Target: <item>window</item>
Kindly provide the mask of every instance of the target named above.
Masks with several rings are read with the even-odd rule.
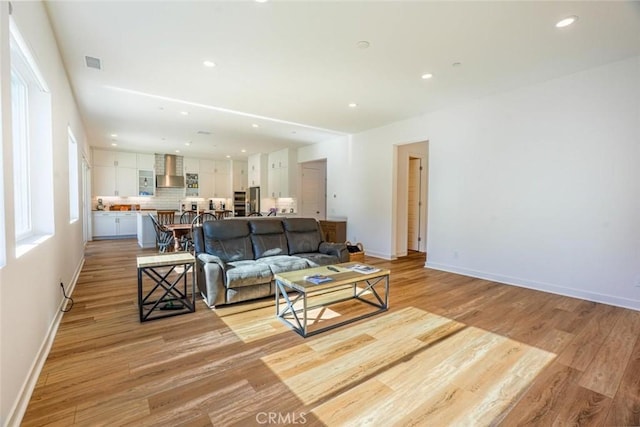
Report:
[[[70,223],[76,222],[79,218],[79,189],[78,170],[79,166],[78,161],[78,145],[74,136],[69,127],[68,129],[68,154],[69,172],[68,176],[69,182],[69,205]]]
[[[11,103],[14,201],[14,214],[17,257],[52,234],[54,230],[53,165],[52,116],[51,95],[32,55],[16,26],[14,21],[10,18]]]
[[[16,72],[12,70],[11,74],[12,136],[13,143],[14,187],[15,225],[16,238],[19,240],[32,234],[31,210],[30,195],[31,193],[30,186],[28,120],[28,110],[27,93],[28,87],[23,78]]]

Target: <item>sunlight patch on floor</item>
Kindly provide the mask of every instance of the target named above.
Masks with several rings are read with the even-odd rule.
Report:
[[[345,424],[354,425],[373,423],[379,425],[404,425],[429,423],[435,425],[489,425],[524,392],[538,373],[555,358],[554,354],[484,330],[466,325],[410,306],[399,311],[374,317],[369,321],[336,331],[295,347],[261,358],[305,404],[315,405],[312,413],[327,425]]]
[[[297,334],[276,317],[274,299],[265,299],[256,301],[215,308],[217,315],[237,336],[245,342],[251,342],[281,333]],[[339,318],[341,313],[329,306],[320,306],[309,309],[308,316],[309,325],[313,325]],[[353,294],[352,286],[332,292],[327,292],[313,296],[309,301],[309,305],[325,304],[331,301],[345,298]],[[293,305],[296,310],[302,309],[304,303],[300,300]],[[281,311],[286,305],[285,298],[280,298]],[[291,315],[287,315],[286,319],[291,319]]]

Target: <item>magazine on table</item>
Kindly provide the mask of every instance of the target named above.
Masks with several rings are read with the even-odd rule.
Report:
[[[358,272],[363,274],[367,274],[374,273],[380,271],[380,270],[381,269],[370,266],[361,264],[356,264],[352,266],[349,268],[353,271]]]
[[[325,275],[318,274],[314,274],[316,275],[306,276],[304,278],[305,280],[315,284],[319,284],[331,281],[334,280],[330,277]]]

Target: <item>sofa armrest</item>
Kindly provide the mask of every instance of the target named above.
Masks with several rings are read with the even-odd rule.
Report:
[[[204,253],[197,255],[197,285],[208,306],[212,308],[217,304],[225,303],[225,279],[226,263],[216,256]]]
[[[340,262],[349,262],[349,253],[347,247],[345,243],[337,243],[321,242],[319,248],[319,252],[327,255],[331,255],[335,256],[339,258]]]

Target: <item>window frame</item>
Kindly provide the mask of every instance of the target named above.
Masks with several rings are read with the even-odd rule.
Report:
[[[29,48],[12,17],[9,17],[10,65],[12,79],[11,106],[11,123],[17,130],[12,129],[12,135],[14,192],[15,254],[19,257],[46,240],[54,234],[55,222],[53,159],[53,130],[52,97],[47,84]],[[26,95],[20,103],[14,92],[21,85],[26,87]]]

